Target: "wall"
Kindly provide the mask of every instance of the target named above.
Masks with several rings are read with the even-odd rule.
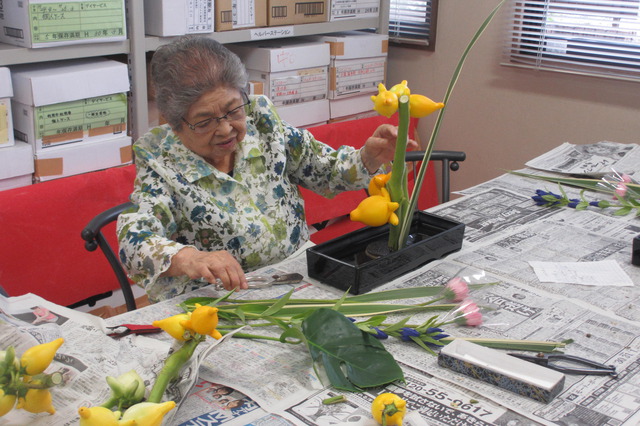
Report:
[[[505,4],[471,52],[446,110],[436,149],[461,150],[467,152],[467,160],[461,164],[461,169],[452,175],[452,190],[466,188],[502,174],[503,170],[523,168],[525,162],[565,142],[584,144],[606,140],[627,143],[640,143],[640,83],[523,69],[501,66],[503,38],[508,21],[509,4]],[[439,100],[443,97],[451,75],[463,50],[474,33],[491,10],[498,4],[498,0],[440,0],[435,52],[394,46],[390,48],[387,81],[390,86],[406,78],[412,91]],[[430,134],[436,114],[420,121],[419,132],[421,140],[426,142]]]

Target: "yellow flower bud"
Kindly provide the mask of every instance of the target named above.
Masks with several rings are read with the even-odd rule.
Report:
[[[79,426],[121,426],[126,423],[120,423],[119,420],[121,413],[120,411],[112,411],[109,409],[99,406],[93,407],[82,407],[77,410],[80,417]],[[129,425],[135,425],[135,421],[132,421],[125,424]]]
[[[189,314],[183,313],[185,314],[179,314],[160,320],[154,321],[152,324],[153,326],[158,327],[165,331],[175,339],[181,341],[187,340],[190,336],[189,332],[180,324],[189,318]]]
[[[371,409],[374,419],[380,424],[385,424],[391,426],[402,426],[403,419],[406,412],[406,401],[399,397],[399,396],[392,393],[382,393],[376,397],[372,403]],[[383,415],[385,420],[383,421]]]
[[[145,402],[137,404],[127,409],[122,416],[121,421],[134,420],[136,426],[160,426],[165,415],[176,406],[175,401],[168,401],[163,403],[155,403]]]
[[[217,308],[210,306],[204,306],[196,303],[196,309],[192,312],[190,317],[188,320],[181,322],[181,325],[188,329],[192,330],[196,333],[203,335],[208,335],[216,339],[220,339],[222,336],[216,329],[218,322]]]
[[[0,389],[0,417],[3,416],[12,410],[16,403],[16,395],[6,395],[2,389]]]
[[[42,373],[51,363],[58,349],[64,342],[64,338],[59,338],[50,342],[36,345],[26,350],[22,355],[20,359],[22,367],[24,367],[27,375],[33,376]]]
[[[386,187],[386,184],[389,180],[391,176],[391,172],[385,174],[380,174],[375,176],[371,179],[368,187],[368,191],[369,195],[381,195],[381,189]]]
[[[378,113],[387,117],[391,117],[398,109],[398,97],[395,92],[388,91],[381,82],[378,86],[379,91],[378,95],[371,96],[371,98],[374,103],[374,110],[378,112]]]
[[[407,80],[403,80],[402,82],[393,86],[390,90],[390,91],[395,93],[399,99],[402,95],[406,95],[409,96],[411,92],[410,91],[409,87],[407,85]]]
[[[48,389],[29,389],[24,397],[18,398],[18,402],[16,408],[24,410],[33,413],[49,412],[52,416],[56,411],[52,404],[52,396]]]
[[[435,102],[429,98],[425,96],[416,94],[412,94],[410,97],[410,116],[412,117],[419,118],[424,117],[444,107],[444,103],[440,102]]]

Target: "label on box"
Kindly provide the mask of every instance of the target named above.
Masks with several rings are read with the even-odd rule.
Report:
[[[213,32],[213,5],[211,0],[188,0],[186,7],[186,34],[195,33],[202,33]]]
[[[233,28],[255,27],[256,18],[255,1],[251,0],[232,0],[232,14]]]
[[[79,1],[47,3],[38,3],[30,2],[29,7],[29,16],[33,45],[55,42],[64,42],[87,39],[94,39],[120,37],[126,34],[125,26],[124,11],[122,0],[103,0],[99,1]]]
[[[0,102],[0,146],[4,145],[9,143],[9,136],[8,109],[6,104]]]
[[[127,99],[126,94],[120,93],[43,106],[35,108],[35,120],[36,139],[42,139],[43,148],[70,139],[69,134],[79,133],[77,137],[71,139],[81,138],[84,131],[88,131],[90,136],[107,133],[114,133],[113,130],[120,131],[113,126],[116,126],[123,131],[126,127],[127,117]]]
[[[377,91],[378,84],[384,82],[386,62],[384,58],[374,59],[375,60],[351,61],[347,64],[340,65],[336,60],[333,71],[331,89],[332,98],[360,93],[364,93]]]
[[[366,17],[374,17],[379,15],[380,1],[378,0],[332,0],[331,5],[331,20],[335,20],[359,17],[359,18]]]
[[[326,67],[319,67],[317,68],[299,70],[294,74],[286,76],[272,76],[269,83],[270,90],[269,97],[275,105],[287,105],[316,100],[327,99],[327,93],[328,73]]]

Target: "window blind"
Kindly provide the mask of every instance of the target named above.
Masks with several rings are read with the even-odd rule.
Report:
[[[437,6],[438,0],[390,0],[389,11],[389,40],[394,43],[411,44],[425,47],[431,49],[435,49],[435,42],[437,10]]]
[[[514,0],[513,5],[511,26],[507,39],[504,64],[624,79],[640,80],[640,0]]]

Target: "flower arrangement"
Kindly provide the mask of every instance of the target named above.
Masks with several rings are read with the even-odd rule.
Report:
[[[640,217],[640,184],[626,174],[613,171],[600,179],[559,177],[535,175],[511,171],[510,173],[521,176],[551,182],[558,184],[560,195],[546,190],[538,189],[532,198],[538,205],[546,207],[569,207],[578,210],[585,210],[590,207],[594,207],[602,209],[611,208],[616,209],[614,214],[620,216],[632,213]],[[589,200],[585,195],[586,190],[609,194],[614,198],[610,200]],[[569,198],[562,185],[582,188],[579,198]]]
[[[374,201],[363,200],[364,206],[359,208],[351,218],[371,226],[379,226],[387,223],[391,223],[388,246],[391,251],[396,251],[406,246],[413,215],[429,161],[439,132],[448,101],[457,82],[464,64],[470,51],[506,0],[502,0],[492,11],[478,29],[465,49],[453,73],[442,102],[435,102],[425,96],[412,94],[405,80],[388,90],[381,84],[377,95],[372,97],[375,110],[382,115],[389,117],[397,111],[399,115],[398,134],[392,169],[383,187],[379,187],[377,192],[372,193],[371,189],[380,183],[369,185],[370,194]],[[420,168],[410,197],[408,191],[407,172],[405,164],[405,153],[407,144],[409,121],[410,117],[424,117],[436,111],[439,113],[427,144]],[[374,209],[376,213],[363,214],[361,212]]]

